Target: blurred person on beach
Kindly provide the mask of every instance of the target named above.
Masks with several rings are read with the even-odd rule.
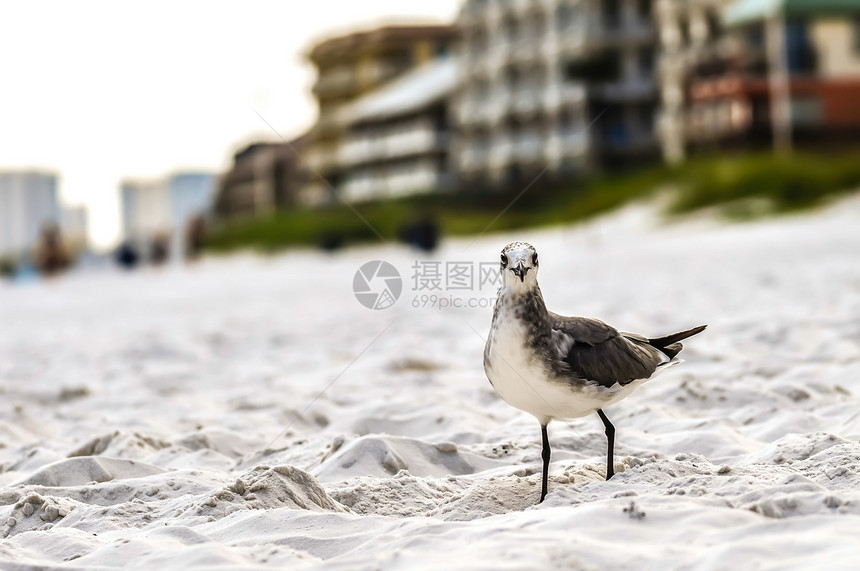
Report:
[[[0,279],[4,278],[9,279],[13,278],[17,270],[17,265],[13,259],[9,258],[0,258]]]
[[[400,230],[400,236],[402,240],[414,248],[427,252],[431,252],[437,248],[440,237],[439,225],[431,215],[425,214],[418,219],[410,223],[403,225]]]
[[[166,233],[160,232],[154,236],[150,245],[150,262],[154,265],[159,266],[163,265],[168,261],[169,255],[169,238]]]
[[[345,237],[341,232],[335,231],[325,231],[320,236],[318,244],[323,251],[330,253],[334,252],[344,247],[345,243]]]
[[[196,215],[189,222],[186,229],[186,245],[185,256],[188,261],[194,261],[200,258],[205,243],[206,227],[205,217],[201,215]]]
[[[59,274],[70,266],[70,257],[63,243],[62,235],[57,225],[50,223],[43,226],[36,251],[36,266],[41,273],[48,277],[54,276]]]
[[[127,270],[131,270],[135,268],[139,261],[139,255],[133,244],[128,241],[124,241],[117,250],[115,254],[115,258],[118,264],[123,268]]]

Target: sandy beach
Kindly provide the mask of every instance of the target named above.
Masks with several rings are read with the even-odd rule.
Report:
[[[662,225],[649,206],[635,206],[584,225],[450,240],[431,256],[385,243],[329,255],[299,251],[268,257],[249,254],[209,259],[190,267],[133,273],[94,270],[26,286],[0,285],[0,568],[40,568],[239,569],[263,568],[464,569],[850,569],[860,561],[860,207],[856,197],[816,212],[728,226],[705,218]],[[549,308],[559,313],[597,317],[623,330],[655,336],[706,323],[709,330],[685,343],[684,361],[605,411],[617,427],[616,477],[604,482],[605,436],[598,416],[549,425],[553,448],[549,496],[540,506],[540,430],[535,419],[506,405],[494,393],[481,368],[483,347],[492,312],[493,286],[431,290],[414,273],[428,262],[495,263],[500,249],[512,239],[528,240],[541,252],[540,283]],[[403,276],[403,293],[391,309],[368,310],[352,294],[355,271],[369,260],[388,260]]]

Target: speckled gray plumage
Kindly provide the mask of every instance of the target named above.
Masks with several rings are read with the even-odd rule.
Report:
[[[590,318],[561,316],[547,310],[540,288],[535,281],[533,286],[522,292],[505,292],[504,287],[500,289],[493,317],[493,327],[504,307],[511,309],[510,315],[521,322],[524,333],[523,344],[536,360],[544,364],[549,379],[579,387],[586,383],[609,387],[617,383],[623,385],[638,379],[650,378],[659,367],[675,357],[683,347],[678,341],[701,332],[704,326],[656,339],[650,339],[640,335],[620,332],[602,321]],[[514,242],[504,247],[503,252],[526,249],[535,251],[534,247],[525,242]],[[488,342],[484,354],[485,366],[489,358],[491,347]],[[503,263],[501,271],[506,271]]]
[[[675,356],[677,350],[669,354],[650,344],[649,340],[641,336],[619,333],[616,329],[597,319],[561,316],[547,310],[539,286],[524,293],[500,297],[494,310],[494,323],[505,304],[510,304],[516,319],[520,320],[526,333],[523,342],[538,360],[542,361],[553,380],[576,386],[589,382],[608,387],[618,383],[623,385],[637,379],[649,378],[660,365]],[[485,349],[484,360],[489,359],[489,344]]]

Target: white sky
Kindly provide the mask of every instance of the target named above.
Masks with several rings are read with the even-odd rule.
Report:
[[[119,233],[118,182],[124,177],[157,177],[184,168],[226,169],[236,148],[256,138],[277,138],[251,109],[255,108],[286,138],[302,133],[315,119],[315,108],[309,90],[313,80],[312,68],[301,56],[312,43],[326,36],[384,23],[424,20],[446,22],[454,19],[460,0],[248,0],[240,2],[194,1],[28,1],[0,0],[0,169],[32,167],[54,170],[60,175],[61,196],[66,204],[86,204],[89,210],[91,238],[97,246],[110,245]]]

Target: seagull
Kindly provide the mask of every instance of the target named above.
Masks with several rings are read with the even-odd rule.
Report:
[[[580,418],[596,412],[604,425],[608,444],[606,475],[608,481],[614,474],[613,456],[615,428],[602,410],[624,398],[639,386],[669,367],[682,362],[676,357],[683,347],[680,341],[704,331],[706,325],[658,338],[647,338],[638,334],[622,333],[597,319],[561,316],[547,310],[537,281],[538,255],[534,247],[524,242],[513,242],[501,251],[500,268],[502,280],[484,353],[484,366],[487,377],[497,394],[507,403],[536,417],[541,426],[543,471],[540,503],[546,498],[551,450],[547,430],[550,421]]]

